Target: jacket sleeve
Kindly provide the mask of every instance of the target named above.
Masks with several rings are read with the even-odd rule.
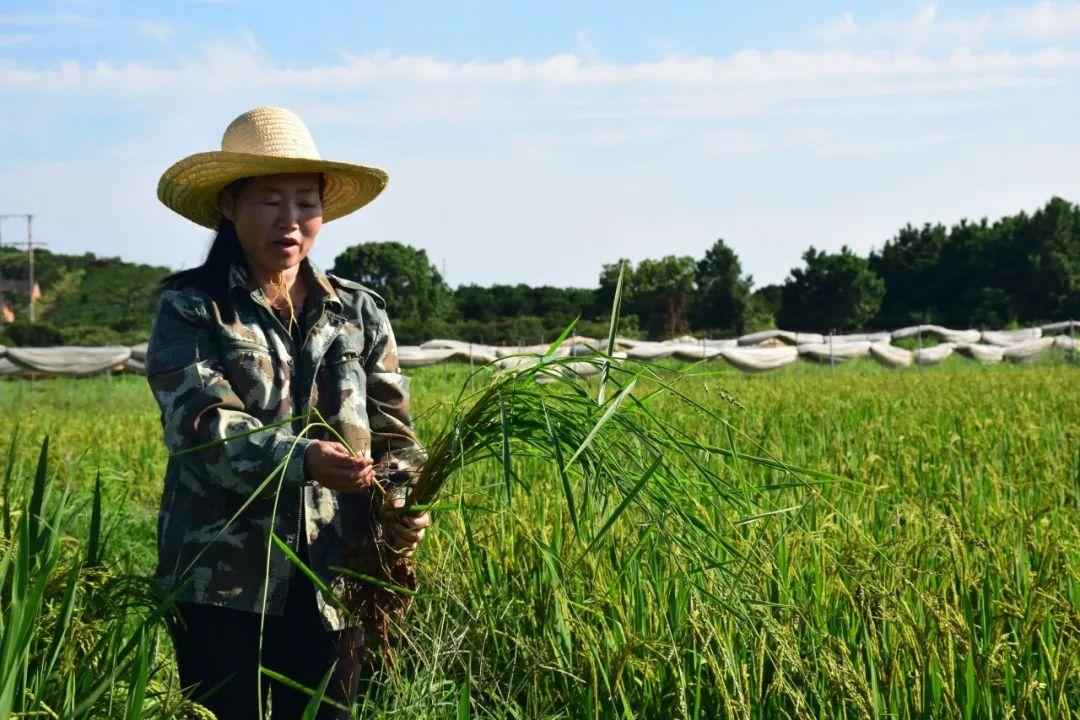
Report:
[[[391,469],[390,480],[395,483],[406,482],[415,477],[427,456],[413,429],[409,409],[409,378],[400,373],[395,337],[385,310],[371,302],[370,310],[374,315],[372,323],[375,328],[365,359],[365,370],[367,377],[367,410],[372,437],[371,444],[372,457],[375,462],[389,465]]]
[[[215,321],[210,311],[210,300],[198,291],[166,290],[162,295],[154,322],[146,358],[146,373],[154,396],[160,408],[165,443],[171,454],[263,427],[263,422],[245,411],[245,406],[226,379],[212,330]],[[225,488],[248,497],[284,462],[283,486],[301,486],[308,483],[304,470],[305,453],[313,440],[298,437],[286,426],[277,426],[232,439],[227,442],[192,452],[178,458],[181,462],[201,464]],[[261,494],[270,497],[277,486],[277,479],[270,482]]]

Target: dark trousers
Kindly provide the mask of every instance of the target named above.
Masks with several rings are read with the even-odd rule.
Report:
[[[181,603],[177,605],[183,622],[172,627],[181,683],[186,688],[197,685],[191,696],[224,720],[258,720],[259,614],[210,605]],[[325,631],[317,610],[314,585],[298,570],[290,582],[284,615],[280,617],[266,615],[263,639],[263,665],[311,689],[316,689],[332,664],[338,661],[325,695],[350,707],[356,695],[360,670],[354,651],[355,631]],[[266,690],[272,690],[272,720],[297,720],[311,697],[264,675],[262,679],[263,707],[266,712]],[[322,719],[347,718],[350,714],[324,702],[316,718]]]

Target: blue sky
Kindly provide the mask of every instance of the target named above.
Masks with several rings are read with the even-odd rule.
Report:
[[[507,282],[592,286],[603,262],[675,253],[699,256],[719,236],[734,247],[759,284],[781,281],[807,246],[877,248],[906,222],[949,221],[1033,210],[1055,194],[1080,202],[1080,2],[990,3],[727,2],[699,3],[274,3],[239,0],[136,3],[80,2],[5,2],[0,12],[0,213],[34,212],[36,237],[58,252],[90,251],[176,267],[195,265],[205,251],[210,234],[167,210],[155,200],[156,178],[180,156],[216,148],[230,119],[258,104],[289,106],[305,118],[324,156],[383,167],[392,179],[383,195],[360,212],[325,226],[312,252],[325,268],[344,247],[359,241],[396,240],[425,248],[453,284]],[[2,226],[5,239],[22,238],[23,226],[9,219]]]

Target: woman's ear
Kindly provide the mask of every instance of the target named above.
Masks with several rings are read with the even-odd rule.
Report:
[[[235,223],[236,213],[236,199],[228,190],[222,189],[218,195],[218,207],[222,215],[231,222]]]

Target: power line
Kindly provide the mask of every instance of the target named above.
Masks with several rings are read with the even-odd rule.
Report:
[[[0,227],[4,219],[15,218],[22,218],[26,220],[27,238],[24,242],[9,243],[9,247],[24,246],[27,252],[28,269],[29,320],[32,324],[35,320],[35,303],[34,290],[35,286],[34,269],[34,246],[32,228],[33,214],[0,214]],[[3,303],[2,274],[0,276],[0,307]],[[39,243],[37,247],[45,247],[47,243]],[[0,239],[0,248],[4,247],[1,239]]]

